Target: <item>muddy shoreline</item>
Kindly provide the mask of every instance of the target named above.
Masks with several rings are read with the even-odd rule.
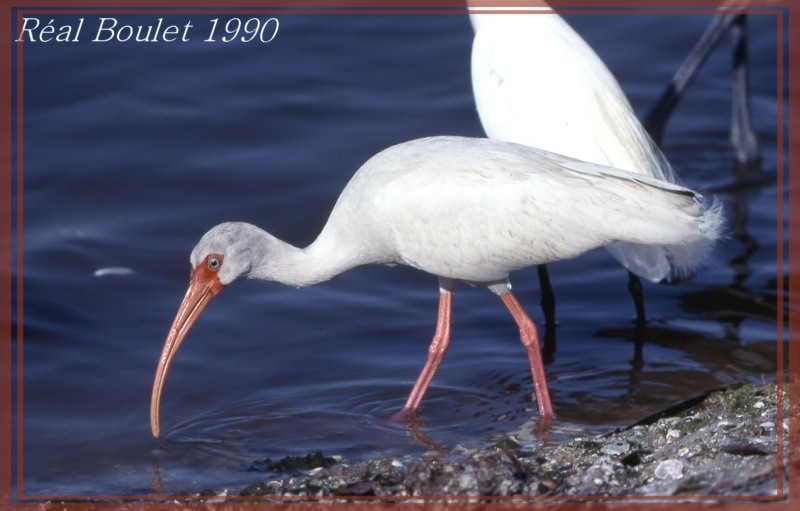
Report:
[[[254,473],[254,483],[240,490],[205,489],[198,495],[222,501],[267,500],[283,501],[281,497],[309,497],[309,501],[325,496],[345,499],[402,500],[409,497],[440,497],[444,502],[450,497],[518,497],[661,496],[735,496],[772,497],[787,491],[786,470],[788,463],[785,447],[788,434],[786,399],[780,399],[785,411],[779,417],[777,405],[779,400],[776,386],[737,385],[729,388],[704,394],[636,424],[601,435],[576,439],[560,444],[525,444],[510,436],[487,448],[478,450],[455,448],[447,452],[431,452],[418,459],[382,458],[353,462],[322,453],[261,463],[264,474]],[[783,444],[784,454],[778,457],[779,439]]]

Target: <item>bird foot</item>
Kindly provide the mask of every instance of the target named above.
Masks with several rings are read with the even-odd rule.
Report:
[[[390,421],[394,422],[398,422],[411,423],[420,421],[416,410],[409,410],[404,408],[391,416]]]

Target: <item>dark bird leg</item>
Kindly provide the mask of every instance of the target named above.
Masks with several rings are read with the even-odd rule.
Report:
[[[731,28],[731,43],[733,47],[733,74],[732,97],[732,121],[730,137],[737,163],[744,166],[756,166],[760,159],[759,143],[751,121],[748,86],[748,64],[746,14],[739,14],[735,18]]]
[[[737,163],[749,167],[756,166],[760,159],[759,143],[751,122],[748,87],[748,59],[746,29],[746,14],[722,13],[716,15],[707,29],[675,74],[667,88],[657,103],[645,116],[644,125],[657,144],[661,143],[667,121],[699,69],[726,32],[730,32],[733,51],[732,97],[732,120],[730,137]]]
[[[555,329],[556,325],[555,314],[555,296],[550,282],[549,273],[546,265],[542,264],[537,266],[537,271],[540,285],[541,301],[541,305],[545,319],[545,332],[542,353],[545,358],[551,359],[556,350]]]
[[[643,290],[640,279],[632,272],[628,271],[628,289],[633,299],[636,312],[636,319],[637,325],[643,325],[646,323],[646,319],[644,301]]]
[[[537,265],[537,271],[540,284],[541,300],[541,304],[545,319],[545,324],[555,324],[555,298],[550,281],[549,274],[546,264]]]
[[[643,124],[657,144],[661,144],[666,123],[675,108],[699,69],[715,46],[719,43],[723,36],[730,28],[738,14],[722,13],[715,16],[709,26],[674,75],[670,83],[656,104],[645,116]]]

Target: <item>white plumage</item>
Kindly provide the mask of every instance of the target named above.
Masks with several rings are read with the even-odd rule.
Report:
[[[440,137],[417,140],[389,148],[370,159],[353,177],[334,208],[327,226],[309,251],[323,253],[347,251],[360,264],[389,261],[403,263],[443,277],[488,283],[506,278],[510,272],[528,266],[574,257],[588,250],[619,241],[658,245],[666,255],[675,254],[677,266],[691,267],[717,233],[702,233],[707,224],[700,221],[703,210],[694,193],[680,186],[519,145],[480,139]]]
[[[218,225],[204,235],[191,254],[192,276],[189,288],[166,341],[155,377],[151,407],[152,432],[158,436],[158,413],[161,391],[169,364],[182,340],[207,303],[226,285],[240,279],[260,279],[301,287],[323,282],[351,268],[366,264],[406,264],[440,277],[440,306],[436,332],[428,361],[403,411],[414,413],[449,344],[450,300],[455,279],[486,285],[501,297],[519,326],[522,341],[528,351],[541,416],[548,421],[553,415],[539,352],[537,330],[511,294],[508,273],[524,267],[574,257],[590,249],[618,241],[659,246],[676,265],[690,267],[706,256],[720,232],[722,219],[719,206],[705,208],[699,195],[682,186],[512,143],[491,140],[454,137],[430,137],[393,146],[370,158],[354,175],[341,194],[318,238],[306,248],[293,247],[253,225],[238,222]]]
[[[490,138],[514,142],[563,154],[589,162],[605,165],[675,183],[677,179],[666,159],[643,127],[614,76],[594,51],[560,16],[549,10],[526,14],[480,14],[474,9],[470,15],[475,31],[472,53],[472,81],[476,105],[485,132]],[[661,247],[630,243],[618,243],[606,247],[627,269],[654,282],[682,275],[685,268],[671,264],[671,255]]]

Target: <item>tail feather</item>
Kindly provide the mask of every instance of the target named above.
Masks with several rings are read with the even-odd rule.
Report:
[[[643,278],[656,282],[687,278],[691,276],[697,268],[707,261],[718,242],[723,240],[726,222],[722,203],[714,198],[709,206],[704,207],[698,219],[698,226],[701,236],[694,241],[678,245],[649,245],[626,243],[615,243],[606,247],[613,256],[630,271]]]
[[[701,237],[696,241],[683,245],[665,247],[671,262],[672,271],[670,277],[675,278],[685,278],[691,275],[693,271],[707,261],[718,242],[722,240],[726,222],[722,203],[715,198],[708,207],[706,207],[699,219],[698,226],[701,232]]]

